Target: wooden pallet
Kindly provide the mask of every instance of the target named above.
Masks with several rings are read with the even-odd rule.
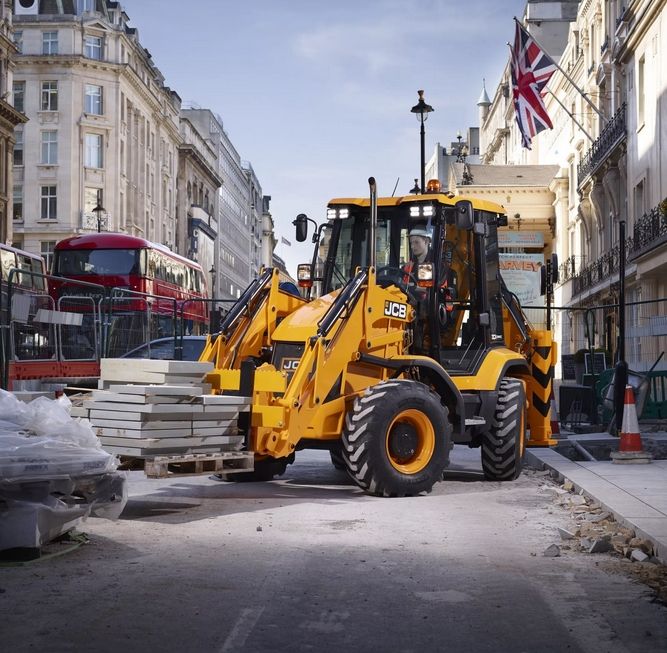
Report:
[[[149,478],[166,478],[173,475],[179,476],[218,473],[230,473],[252,471],[254,467],[254,453],[245,451],[174,455],[160,455],[143,457],[145,475]]]

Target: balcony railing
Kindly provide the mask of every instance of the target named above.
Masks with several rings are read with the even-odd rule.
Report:
[[[614,274],[618,274],[620,258],[620,249],[618,244],[592,263],[576,271],[576,262],[575,257],[568,258],[560,267],[560,281],[565,282],[571,279],[573,283],[573,296],[604,281]],[[626,239],[626,262],[630,262],[663,244],[667,243],[667,212],[664,207],[659,206],[654,208],[637,221],[633,231],[633,235]]]
[[[634,227],[633,234],[634,247],[630,257],[631,260],[636,258],[667,242],[667,214],[659,207],[655,207],[648,213],[638,220]]]
[[[624,103],[605,126],[600,134],[577,167],[578,185],[581,186],[585,179],[596,171],[601,164],[607,159],[609,155],[626,136],[626,104]]]

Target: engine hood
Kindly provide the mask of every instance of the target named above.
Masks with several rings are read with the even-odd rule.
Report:
[[[316,334],[319,322],[330,307],[340,291],[338,290],[314,300],[299,308],[283,319],[273,332],[272,340],[282,342],[304,342]]]

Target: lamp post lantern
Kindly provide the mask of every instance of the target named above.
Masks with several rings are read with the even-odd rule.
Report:
[[[420,131],[420,147],[421,157],[420,161],[421,165],[421,193],[425,193],[425,134],[424,123],[427,119],[429,113],[434,111],[433,107],[425,103],[424,98],[423,99],[424,91],[422,90],[418,90],[419,99],[417,104],[411,108],[411,112],[414,113],[421,126]]]
[[[93,213],[95,213],[97,221],[97,230],[99,234],[101,231],[102,217],[102,213],[106,213],[106,209],[102,206],[101,199],[101,193],[102,192],[98,191],[97,196],[97,201],[96,205],[92,210]]]

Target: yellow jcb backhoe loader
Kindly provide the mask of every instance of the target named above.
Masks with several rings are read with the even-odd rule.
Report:
[[[216,392],[248,395],[253,400],[246,432],[246,447],[255,453],[255,470],[243,476],[248,480],[266,480],[283,473],[299,448],[327,448],[362,489],[379,496],[402,496],[428,492],[443,475],[454,442],[481,448],[482,467],[487,480],[514,480],[521,471],[527,427],[530,431],[530,444],[550,444],[549,403],[555,349],[549,332],[532,330],[516,298],[505,288],[499,273],[497,227],[507,222],[501,206],[481,200],[456,202],[440,193],[378,199],[372,177],[369,198],[332,199],[328,209],[330,227],[321,282],[324,294],[311,301],[278,299],[261,302],[264,318],[253,318],[251,301],[239,304],[237,320],[248,320],[234,345],[218,335],[201,359],[215,361],[215,370],[206,376]],[[420,264],[410,260],[409,233],[414,230],[430,235],[430,256]],[[306,239],[306,218],[297,222],[297,239]],[[262,357],[252,343],[263,342]],[[271,322],[269,347],[264,329]]]

